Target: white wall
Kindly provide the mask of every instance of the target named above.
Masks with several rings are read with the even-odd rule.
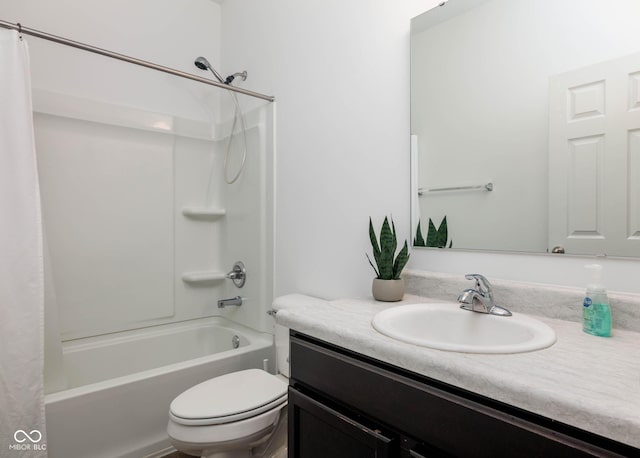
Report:
[[[193,65],[194,58],[200,55],[207,56],[214,64],[220,60],[220,6],[208,0],[140,0],[133,2],[122,0],[103,1],[99,0],[28,0],[0,0],[0,15],[3,20],[20,23],[28,27],[202,76],[201,72]],[[195,83],[183,82],[178,78],[38,39],[27,37],[31,55],[32,83],[35,88],[98,99],[191,118],[196,117],[211,118],[214,114],[206,111],[199,99],[210,95],[213,91]],[[186,95],[175,90],[176,86],[189,87]]]
[[[223,3],[223,60],[228,68],[247,68],[250,76],[244,86],[274,94],[277,100],[276,295],[299,291],[325,297],[370,295],[372,272],[364,254],[371,249],[368,238],[368,218],[372,217],[376,225],[381,225],[385,214],[392,214],[402,238],[409,237],[409,22],[411,17],[434,5],[438,1],[338,0],[321,1],[274,0],[266,1],[234,0]]]
[[[403,238],[409,238],[409,18],[439,4],[434,0],[398,2],[379,0],[321,1],[274,0],[266,1],[233,0],[223,3],[223,59],[228,68],[248,68],[251,77],[244,85],[275,95],[277,99],[276,295],[297,291],[329,298],[369,295],[373,273],[363,255],[370,250],[367,232],[368,216],[380,224],[384,215],[392,213]],[[474,270],[496,278],[582,286],[584,257],[560,259],[534,255],[498,254],[413,250],[409,266],[413,268],[463,274]],[[640,292],[640,287],[632,276],[638,268],[636,262],[624,260],[606,260],[610,289]]]

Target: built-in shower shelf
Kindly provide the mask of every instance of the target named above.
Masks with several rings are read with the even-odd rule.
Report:
[[[187,206],[182,209],[182,213],[185,217],[195,219],[213,219],[221,217],[226,214],[226,210],[222,208],[213,208],[203,207]]]
[[[207,283],[216,281],[220,281],[226,279],[226,275],[224,272],[210,271],[201,271],[197,272],[186,272],[182,274],[182,280],[187,283]]]

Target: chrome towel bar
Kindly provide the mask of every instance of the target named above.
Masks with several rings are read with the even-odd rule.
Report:
[[[438,192],[449,191],[472,190],[480,190],[493,191],[493,182],[489,182],[485,184],[476,185],[456,186],[429,187],[431,188],[418,188],[418,195],[422,195],[427,192]]]

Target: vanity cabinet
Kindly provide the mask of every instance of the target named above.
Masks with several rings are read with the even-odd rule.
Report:
[[[640,456],[640,450],[472,393],[324,342],[292,330],[290,348],[291,373],[289,391],[289,458],[440,457],[535,457]]]

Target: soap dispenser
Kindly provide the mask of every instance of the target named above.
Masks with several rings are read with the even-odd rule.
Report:
[[[592,264],[584,266],[592,272],[592,282],[587,285],[586,293],[583,303],[583,331],[592,335],[606,337],[611,336],[611,315],[610,306],[606,290],[602,282],[602,266],[598,264]]]

